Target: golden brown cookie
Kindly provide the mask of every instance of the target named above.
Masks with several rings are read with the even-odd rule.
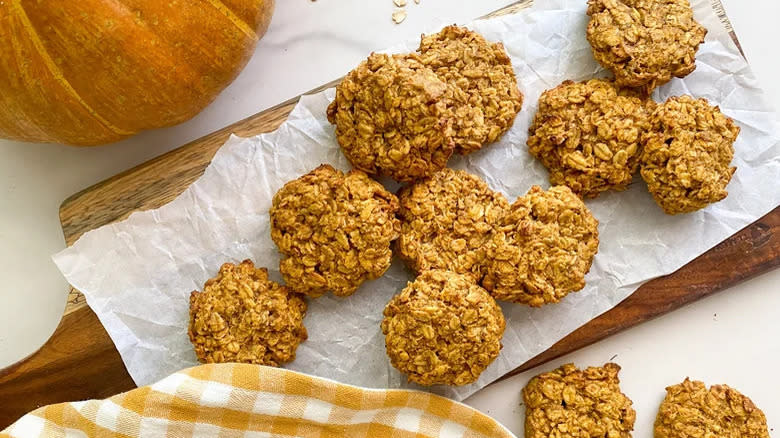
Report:
[[[654,438],[722,437],[727,438],[769,438],[767,423],[764,413],[754,405],[750,399],[726,385],[715,385],[708,389],[704,383],[686,378],[684,382],[666,388],[667,394],[661,405],[655,422]]]
[[[508,201],[499,193],[494,192],[478,177],[463,171],[446,168],[426,179],[402,189],[399,195],[400,206],[401,234],[396,244],[399,255],[413,270],[420,272],[430,269],[445,269],[460,273],[473,275],[478,282],[481,278],[481,266],[485,257],[485,244],[499,219],[509,207]]]
[[[419,49],[423,63],[430,68],[443,80],[453,86],[452,107],[454,115],[454,136],[457,152],[463,154],[474,152],[487,144],[495,141],[512,126],[517,114],[522,108],[523,96],[519,89],[510,59],[501,43],[492,43],[485,40],[480,34],[459,26],[448,26],[438,33],[423,37]]]
[[[657,86],[667,83],[673,76],[684,77],[695,70],[695,55],[707,32],[694,18],[689,0],[589,0],[587,13],[591,17],[587,29],[587,38],[591,45],[596,60],[604,67],[613,71],[618,85],[632,87],[640,87],[648,94]]]
[[[495,299],[526,304],[535,307],[557,302],[564,298],[568,293],[581,290],[585,284],[584,277],[589,270],[598,248],[598,223],[582,200],[566,186],[556,186],[546,191],[534,185],[525,196],[519,197],[500,221],[492,238],[487,245],[487,260],[482,284]]]
[[[227,263],[222,265],[217,276],[208,280],[205,284],[202,292],[193,291],[190,296],[190,319],[188,333],[199,361],[203,363],[237,362],[275,366],[294,360],[297,346],[307,338],[307,331],[302,323],[307,307],[302,295],[295,293],[288,288],[269,280],[266,268],[256,268],[249,259],[237,265]]]
[[[728,195],[726,189],[736,169],[731,164],[734,154],[734,143],[741,129],[731,119],[722,114],[719,108],[710,106],[706,99],[695,99],[689,96],[671,97],[651,115],[651,129],[643,137],[644,148],[640,162],[640,172],[656,202],[668,214],[688,213],[698,210],[723,199]]]
[[[408,376],[409,381],[428,386],[437,384],[462,385],[473,383],[490,363],[498,356],[505,325],[503,314],[493,298],[470,277],[443,270],[430,270],[421,274],[387,304],[381,326],[385,338],[387,353],[394,367]]]
[[[425,66],[416,54],[400,55],[373,54],[348,74],[336,90],[335,100],[327,107],[328,120],[336,126],[336,136],[342,150],[354,167],[370,174],[386,174],[401,182],[409,182],[425,177],[445,167],[455,145],[452,136],[452,116],[448,106],[448,96],[452,95],[450,87]]]
[[[635,92],[617,87],[612,80],[595,79],[578,83],[567,81],[552,89],[544,92],[539,100],[539,107],[529,131],[528,145],[530,153],[548,169],[551,184],[567,186],[580,196],[592,198],[607,190],[625,190],[638,169],[641,134],[648,129],[650,113],[655,105],[652,100],[638,97]]]
[[[288,183],[274,195],[271,211],[271,237],[285,257],[280,261],[280,270],[286,283],[295,290],[316,298],[331,290],[337,296],[350,296],[364,281],[378,278],[390,267],[392,255],[391,242],[399,236],[400,224],[395,215],[399,207],[397,197],[358,169],[345,174],[328,165],[323,165],[308,174]]]
[[[590,367],[584,370],[579,370],[572,364],[567,364],[553,371],[541,374],[531,379],[523,390],[523,397],[526,411],[525,426],[525,438],[574,438],[593,437],[630,438],[636,417],[631,400],[620,390],[618,374],[621,368],[613,363],[608,363],[601,367]]]

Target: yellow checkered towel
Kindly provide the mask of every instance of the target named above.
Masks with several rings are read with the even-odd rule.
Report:
[[[174,374],[150,386],[143,387],[103,400],[63,403],[40,408],[26,415],[0,433],[4,437],[63,437],[67,436],[114,437],[420,437],[514,437],[509,431],[494,420],[465,405],[434,395],[419,391],[364,389],[283,369],[243,364],[215,364],[195,367]]]

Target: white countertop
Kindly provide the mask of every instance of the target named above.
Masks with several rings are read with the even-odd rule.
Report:
[[[216,101],[195,119],[173,128],[145,133],[118,144],[97,148],[79,148],[0,141],[0,261],[5,283],[0,292],[0,369],[34,352],[55,330],[63,310],[68,287],[49,257],[64,247],[58,215],[59,203],[75,192],[187,142],[343,75],[371,51],[384,48],[415,36],[437,24],[448,22],[462,23],[508,4],[512,0],[423,0],[419,5],[409,2],[407,20],[398,26],[390,21],[393,6],[391,0],[347,0],[335,1],[280,0],[270,29],[245,71]],[[775,271],[611,338],[542,367],[488,387],[469,399],[468,403],[496,418],[518,434],[523,430],[519,391],[531,376],[571,360],[580,366],[599,365],[612,359],[622,366],[622,388],[633,399],[638,415],[635,436],[650,436],[651,426],[666,385],[677,383],[688,375],[709,383],[727,383],[748,395],[767,415],[771,427],[780,426],[780,375],[774,370],[780,366],[780,321],[776,309],[780,308],[780,271]],[[780,15],[780,3],[773,0],[723,0],[749,61],[772,102],[780,103],[780,61],[776,55],[780,32],[775,19]]]

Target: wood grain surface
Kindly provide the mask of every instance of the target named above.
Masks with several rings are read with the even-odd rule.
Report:
[[[26,359],[0,372],[0,430],[27,412],[42,405],[66,401],[106,397],[135,387],[107,333],[78,291],[72,290],[62,319],[56,331],[41,349]],[[517,373],[582,347],[754,276],[780,266],[780,207],[671,275],[648,282],[618,306],[585,325],[513,372]],[[250,136],[274,130],[284,121],[299,99],[295,98],[229,126],[88,188],[68,198],[61,206],[60,215],[67,244],[72,245],[84,232],[126,218],[131,212],[157,208],[172,200],[202,174],[216,152],[232,133],[242,136]],[[522,0],[487,17],[513,13],[530,6],[532,0]],[[739,47],[738,41],[718,0],[713,0],[714,7]],[[316,92],[337,85],[336,81],[311,91]]]

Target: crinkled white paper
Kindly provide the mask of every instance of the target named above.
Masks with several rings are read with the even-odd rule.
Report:
[[[247,139],[233,137],[221,148],[203,176],[174,201],[156,210],[136,213],[126,220],[90,232],[53,258],[69,282],[83,293],[114,341],[135,383],[146,385],[197,362],[187,336],[188,295],[216,273],[221,263],[252,259],[257,265],[268,267],[277,280],[279,255],[270,237],[268,212],[273,194],[285,183],[327,162],[346,171],[349,166],[335,140],[333,127],[326,121],[325,108],[334,95],[333,89],[303,98],[287,120],[277,131]],[[740,124],[742,132],[735,146],[737,169],[726,200],[691,215],[667,216],[656,206],[640,179],[625,193],[607,193],[587,203],[600,223],[601,244],[584,290],[568,296],[563,302],[537,309],[511,304],[502,305],[508,323],[501,354],[475,384],[459,388],[432,388],[437,392],[461,400],[536,355],[583,324],[619,303],[648,279],[671,273],[780,204],[780,137],[774,114],[764,101],[752,73],[711,8],[709,0],[694,1],[696,16],[710,31],[699,51],[697,71],[683,80],[675,80],[655,92],[656,101],[684,93],[709,99]],[[498,143],[467,157],[453,157],[451,166],[475,173],[513,200],[534,185],[549,186],[545,169],[527,153],[526,133],[541,93],[567,79],[582,80],[601,73],[585,38],[585,0],[545,0],[516,15],[472,23],[471,27],[490,40],[503,41],[510,55],[526,102],[513,128]],[[300,348],[291,369],[364,387],[406,387],[405,379],[389,365],[379,324],[385,303],[413,277],[397,259],[383,278],[364,284],[354,296],[344,299],[327,296],[311,301],[305,322],[310,337]]]

